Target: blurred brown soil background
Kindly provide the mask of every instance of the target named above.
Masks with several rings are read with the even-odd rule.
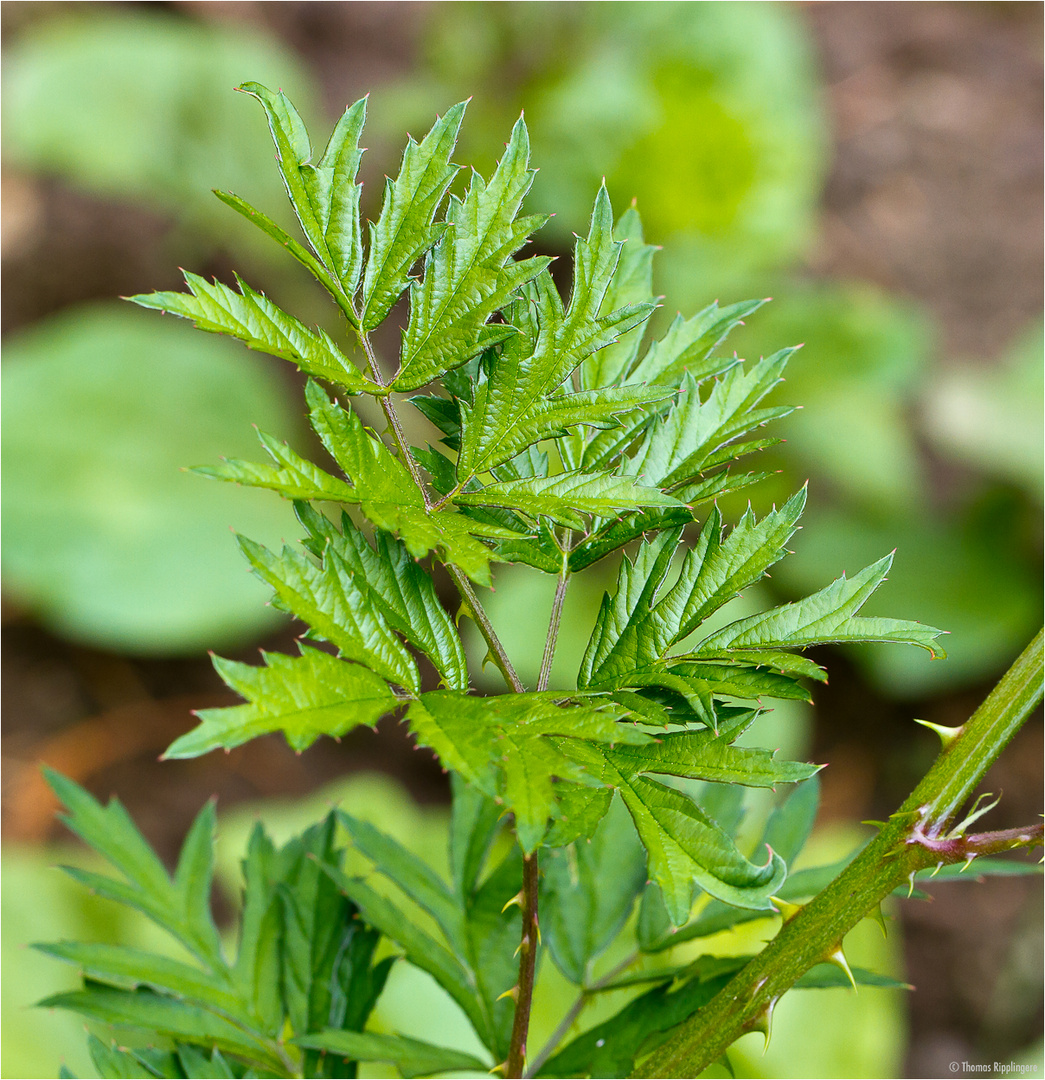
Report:
[[[994,359],[1015,330],[1040,313],[1042,294],[1042,5],[1038,3],[845,3],[801,5],[818,49],[833,128],[832,165],[823,203],[820,239],[805,268],[810,276],[867,279],[927,305],[941,328],[938,362]],[[10,604],[3,612],[3,837],[37,842],[55,837],[54,805],[35,768],[44,760],[103,796],[119,794],[148,838],[168,857],[175,851],[194,812],[213,793],[225,808],[240,800],[303,794],[352,770],[381,769],[401,779],[420,801],[445,799],[444,779],[431,759],[415,751],[395,723],[333,743],[326,739],[298,758],[275,737],[195,761],[159,764],[158,754],[193,723],[190,709],[233,702],[206,660],[138,660],[59,641]],[[1003,879],[938,889],[934,902],[904,905],[904,940],[911,983],[908,1077],[946,1076],[953,1060],[1007,1060],[1041,1033],[1041,882]],[[4,176],[3,327],[8,332],[78,301],[171,286],[172,267],[157,264],[157,240],[168,226],[160,217],[69,190],[62,183]],[[818,699],[814,760],[832,762],[824,774],[825,814],[857,820],[881,817],[897,805],[932,755],[932,747],[911,717],[959,724],[990,689],[989,684],[933,702],[887,702],[865,686],[843,658],[831,655],[831,684]],[[392,3],[214,3],[153,4],[195,19],[262,24],[303,55],[321,84],[330,113],[411,63],[424,5]],[[1001,760],[985,786],[1004,795],[992,827],[1024,824],[1041,812],[1042,724],[1035,718]],[[5,3],[2,13],[8,39],[53,4]],[[264,647],[291,651],[291,629]]]

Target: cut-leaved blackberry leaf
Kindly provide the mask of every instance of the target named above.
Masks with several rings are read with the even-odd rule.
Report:
[[[523,199],[532,182],[534,171],[528,168],[529,142],[525,125],[521,119],[515,125],[505,153],[488,184],[474,171],[464,200],[451,197],[445,220],[447,228],[426,257],[422,281],[411,284],[410,318],[403,335],[400,369],[392,385],[399,391],[415,390],[517,332],[505,323],[486,323],[492,314],[505,306],[516,291],[546,267],[551,259],[539,256],[518,263],[512,259],[532,231],[544,224],[546,215],[516,219]]]
[[[387,180],[381,213],[369,229],[369,249],[363,277],[360,323],[365,333],[381,323],[410,282],[410,270],[424,253],[436,243],[446,229],[446,224],[434,222],[436,212],[458,170],[450,161],[467,103],[459,103],[451,108],[438,120],[420,143],[409,140],[398,177]]]

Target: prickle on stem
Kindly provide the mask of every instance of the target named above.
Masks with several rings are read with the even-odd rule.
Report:
[[[840,968],[846,975],[855,991],[857,991],[857,985],[848,962],[845,956],[840,942],[833,951],[823,957],[823,962],[830,963]]]
[[[522,890],[521,890],[509,899],[504,905],[501,910],[502,914],[508,910],[512,905],[522,907],[524,900],[524,895]]]
[[[914,722],[936,733],[940,739],[943,750],[947,750],[963,732],[964,726],[951,727],[915,718]]]
[[[880,928],[883,934],[883,937],[888,938],[888,931],[884,912],[880,902],[868,913],[868,917],[872,919]]]
[[[784,922],[788,922],[798,914],[802,909],[804,905],[798,905],[792,904],[778,897],[774,896],[769,899],[782,917]]]
[[[772,1018],[779,996],[770,999],[762,1009],[747,1025],[748,1030],[762,1033],[764,1037],[763,1056],[767,1052],[770,1043],[772,1028]]]

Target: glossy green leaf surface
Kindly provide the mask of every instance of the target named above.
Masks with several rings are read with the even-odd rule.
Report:
[[[253,349],[289,360],[305,373],[332,382],[355,394],[373,386],[324,331],[310,329],[237,278],[238,292],[218,282],[209,283],[197,275],[186,273],[185,277],[190,293],[162,292],[136,296],[131,299],[140,306],[170,313],[193,321],[198,329],[234,336]]]
[[[375,534],[373,547],[343,514],[340,529],[309,505],[301,503],[295,507],[308,535],[302,542],[316,557],[323,558],[328,550],[336,552],[345,565],[351,567],[356,583],[367,590],[368,596],[391,628],[426,655],[436,667],[449,689],[467,689],[468,677],[463,647],[454,623],[438,598],[431,578],[410,555],[403,543],[380,531]]]
[[[335,645],[344,657],[361,663],[389,680],[409,689],[419,690],[419,678],[414,660],[383,618],[368,602],[368,591],[356,583],[351,569],[332,551],[328,553],[321,570],[304,556],[286,546],[279,556],[240,536],[241,548],[255,571],[274,591],[281,605],[310,624],[314,633]]]
[[[244,867],[245,888],[236,961],[228,962],[210,911],[214,837],[214,808],[210,803],[194,822],[171,878],[115,799],[105,808],[69,780],[50,772],[48,779],[69,810],[66,823],[118,871],[119,877],[68,869],[73,877],[106,898],[137,909],[189,951],[185,960],[135,947],[67,942],[37,947],[49,955],[79,967],[85,980],[83,989],[51,996],[46,1003],[120,1028],[173,1039],[182,1045],[174,1058],[150,1051],[135,1063],[102,1043],[92,1044],[92,1055],[105,1075],[143,1075],[204,1076],[242,1075],[256,1068],[278,1075],[292,1065],[284,1050],[284,1023],[299,1034],[322,1029],[362,1028],[383,985],[389,964],[372,964],[377,937],[355,917],[355,911],[321,867],[338,865],[342,854],[335,845],[333,816],[277,850],[259,826],[251,835]],[[306,1064],[312,1076],[334,1076],[318,1058]],[[231,1072],[221,1053],[230,1055],[237,1068]]]
[[[400,368],[393,385],[400,391],[414,390],[508,337],[514,331],[503,325],[485,325],[490,315],[505,305],[516,290],[543,270],[551,260],[544,256],[516,262],[511,258],[526,241],[529,233],[545,222],[543,217],[516,218],[534,174],[529,168],[529,140],[525,125],[521,119],[515,125],[505,153],[488,184],[475,172],[464,200],[452,198],[446,215],[447,229],[426,259],[422,283],[412,286],[409,324],[404,333]]]
[[[280,444],[270,436],[259,431],[260,440],[274,462],[275,466],[229,459],[216,466],[197,466],[191,471],[209,478],[228,481],[248,487],[259,487],[277,491],[286,498],[294,500],[312,499],[333,502],[354,503],[357,499],[355,489],[345,481],[333,476],[296,454],[286,443]]]
[[[257,83],[246,83],[238,88],[256,98],[264,107],[277,153],[280,173],[302,229],[317,257],[333,274],[347,296],[355,291],[362,265],[362,244],[359,216],[360,188],[354,181],[362,151],[359,142],[366,111],[366,100],[362,99],[345,110],[335,128],[323,157],[316,166],[311,163],[312,147],[300,115],[283,92],[274,93]]]
[[[393,885],[399,895],[393,899],[374,887],[378,879],[338,877],[339,884],[358,903],[368,919],[404,950],[407,960],[429,973],[460,1005],[481,1042],[498,1058],[506,1053],[512,1022],[512,1002],[505,996],[518,972],[511,953],[518,938],[519,916],[512,905],[506,904],[518,882],[520,856],[515,850],[491,868],[485,866],[502,809],[457,779],[450,837],[451,883],[392,837],[367,822],[342,814],[341,820],[360,853],[372,862],[375,873]],[[484,868],[490,871],[480,880]]]
[[[787,871],[781,858],[771,852],[762,866],[752,863],[739,852],[731,839],[693,800],[681,792],[644,776],[645,772],[671,771],[654,761],[648,769],[638,757],[579,743],[570,745],[567,752],[596,779],[619,790],[647,852],[649,877],[660,886],[671,920],[678,926],[688,919],[695,882],[712,895],[736,906],[769,909],[769,898],[783,882]]]
[[[375,435],[365,428],[355,413],[329,400],[315,384],[310,384],[307,394],[311,406],[310,419],[320,438],[350,480],[363,513],[379,528],[398,534],[412,556],[418,558],[435,549],[479,583],[488,585],[490,578],[489,565],[495,554],[478,538],[516,537],[516,532],[498,525],[484,523],[447,510],[430,510],[426,505],[422,493],[413,482],[407,469]]]
[[[859,617],[855,614],[873,591],[882,583],[892,563],[891,554],[866,568],[851,579],[843,577],[806,599],[732,624],[706,638],[697,645],[695,656],[721,649],[728,650],[804,647],[825,642],[848,641],[890,641],[918,645],[935,656],[946,656],[935,640],[943,632],[911,621]]]
[[[535,317],[518,312],[530,325],[509,341],[486,379],[476,385],[472,404],[462,404],[462,433],[458,475],[462,480],[502,463],[527,446],[580,422],[604,426],[612,421],[611,401],[617,412],[624,411],[625,401],[633,406],[662,396],[633,387],[630,403],[622,389],[597,395],[564,395],[559,400],[552,396],[584,359],[644,322],[652,310],[652,303],[638,303],[609,312],[602,309],[619,256],[620,243],[613,240],[612,214],[606,189],[599,190],[587,239],[577,239],[574,264],[575,276],[568,306],[564,307],[547,272],[538,277],[523,293],[535,306]]]
[[[530,518],[546,517],[569,528],[581,530],[586,528],[585,515],[604,517],[643,507],[679,507],[679,503],[655,488],[636,483],[626,478],[605,475],[568,474],[563,476],[530,477],[487,485],[476,491],[453,496],[457,505],[498,506],[519,512]]]
[[[459,1004],[478,1033],[492,1039],[488,1015],[475,994],[474,979],[461,960],[449,949],[407,917],[403,909],[376,891],[363,879],[350,877],[341,872],[330,871],[333,879],[358,908],[366,922],[403,949],[406,957],[411,963],[430,974]]]
[[[365,227],[357,179],[366,101],[343,112],[318,163],[304,120],[286,95],[252,82],[240,86],[263,106],[282,179],[305,243],[233,194],[221,197],[310,272],[334,301],[336,320],[315,331],[239,280],[238,290],[188,273],[188,291],[134,298],[293,363],[306,374],[307,420],[327,457],[317,464],[274,436],[259,434],[271,465],[231,457],[195,471],[291,499],[304,535],[277,548],[240,535],[240,550],[279,608],[304,623],[299,656],[264,652],[260,666],[216,659],[217,672],[245,703],[201,712],[199,726],[172,745],[168,757],[188,757],[279,731],[296,751],[399,711],[413,741],[453,777],[454,802],[445,864],[367,810],[367,820],[338,810],[279,848],[258,825],[248,840],[238,947],[229,961],[211,912],[213,807],[201,814],[169,875],[116,803],[104,810],[68,781],[54,781],[79,830],[123,875],[70,871],[99,894],[142,911],[190,952],[172,960],[136,946],[50,945],[49,954],[83,969],[85,987],[49,1000],[99,1021],[167,1041],[132,1058],[152,1073],[355,1076],[359,1061],[389,1064],[410,1077],[476,1068],[522,1076],[543,919],[550,958],[581,996],[548,1047],[531,1058],[530,1075],[625,1075],[697,1013],[747,958],[725,955],[655,969],[642,956],[776,915],[773,900],[799,896],[835,869],[821,866],[787,877],[811,830],[818,794],[811,783],[777,806],[769,791],[810,780],[819,769],[756,745],[763,700],[809,701],[805,680],[823,681],[825,669],[794,651],[833,642],[901,642],[934,651],[939,631],[918,623],[859,614],[890,568],[891,556],[794,603],[759,612],[760,581],[786,554],[806,502],[805,488],[759,517],[750,508],[730,525],[722,509],[767,474],[734,471],[735,463],[779,441],[761,430],[792,411],[772,397],[795,350],[788,346],[751,361],[718,350],[760,300],[708,307],[652,333],[654,253],[635,205],[615,221],[605,184],[563,275],[544,257],[518,258],[544,214],[520,215],[533,179],[528,131],[520,118],[496,167],[455,186],[454,155],[466,103],[449,108],[419,143],[411,139],[376,217]],[[418,979],[472,1029],[459,1044],[381,1015],[365,1030],[392,967],[396,983]],[[566,607],[572,575],[633,542],[591,628]],[[493,586],[493,563],[518,562],[549,575],[547,587],[495,613],[474,586]],[[618,993],[618,1012],[561,1046],[587,1001]],[[91,1045],[102,1072],[126,1073],[131,1059],[101,1042]],[[569,639],[576,683],[555,669],[556,650]],[[424,389],[410,418],[400,418],[400,394]],[[482,697],[489,662],[506,690]],[[468,657],[451,611],[468,616]],[[755,585],[729,623],[720,611]],[[536,655],[512,656],[525,633]],[[653,76],[668,86],[679,76],[656,66]],[[524,581],[507,570],[498,584]]]
[[[781,508],[757,522],[750,510],[726,537],[717,508],[710,514],[695,545],[687,553],[675,583],[669,590],[663,585],[679,539],[679,530],[668,531],[641,550],[635,562],[622,561],[615,596],[606,596],[578,677],[582,685],[626,685],[629,673],[646,670],[664,661],[670,648],[693,631],[709,616],[761,577],[771,565],[783,557],[806,499],[803,489]]]

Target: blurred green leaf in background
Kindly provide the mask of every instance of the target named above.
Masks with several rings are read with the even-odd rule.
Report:
[[[783,447],[766,455],[785,472],[778,483],[777,497],[783,497],[810,476],[818,478],[813,504],[834,497],[878,515],[910,513],[921,504],[925,475],[911,419],[915,398],[930,367],[933,330],[927,314],[916,305],[864,283],[826,283],[814,285],[782,280],[776,298],[738,330],[731,342],[742,356],[757,356],[779,342],[804,345],[789,363],[786,384],[774,394],[777,402],[800,403],[803,411],[790,422]]]
[[[194,335],[186,326],[162,325],[114,303],[69,309],[7,339],[4,374],[4,582],[8,595],[61,635],[96,646],[140,654],[181,654],[257,640],[275,624],[262,590],[245,571],[229,532],[230,525],[277,539],[295,530],[289,508],[253,492],[221,490],[179,470],[254,449],[251,424],[288,433],[300,427],[283,400],[285,387],[267,363],[233,343]],[[270,152],[243,118],[248,106],[231,89],[247,77],[268,77],[312,103],[313,83],[294,54],[259,31],[233,30],[153,11],[87,6],[33,22],[5,51],[3,108],[5,167],[35,176],[54,177],[78,190],[158,211],[178,223],[171,240],[181,258],[201,261],[225,241],[253,264],[256,249],[269,252],[210,192],[213,187],[240,189],[275,205],[283,202]]]
[[[1045,367],[1042,362],[1045,346],[1041,323],[1024,328],[997,365],[967,363],[935,373],[925,407],[925,428],[942,453],[983,471],[987,476],[1014,484],[1040,505],[1045,485],[1045,460],[1042,453],[1042,402],[1045,397]]]
[[[533,138],[533,160],[541,167],[530,198],[533,208],[554,207],[557,215],[542,234],[564,247],[585,220],[592,194],[603,176],[618,205],[637,199],[650,242],[667,245],[657,282],[670,285],[672,303],[691,306],[744,295],[749,282],[799,256],[809,242],[826,167],[825,123],[810,43],[796,8],[768,3],[537,3],[513,4],[454,3],[430,5],[424,61],[415,75],[384,91],[386,123],[394,130],[413,129],[427,118],[433,104],[475,94],[462,138],[462,157],[479,165],[492,161],[507,119],[524,110]]]
[[[258,492],[209,483],[180,470],[187,466],[216,462],[220,456],[252,453],[257,441],[251,424],[286,433],[299,427],[277,374],[238,345],[113,304],[70,310],[10,340],[6,348],[3,403],[3,495],[5,588],[59,633],[108,648],[146,654],[184,653],[255,640],[273,626],[273,613],[264,607],[266,591],[247,571],[230,534],[230,526],[274,541],[296,529],[289,505]]]
[[[926,311],[879,289],[860,283],[827,283],[813,286],[784,282],[781,296],[735,335],[742,355],[759,353],[761,341],[804,341],[777,399],[804,403],[783,445],[766,453],[767,464],[779,468],[777,499],[811,476],[816,494],[794,545],[796,556],[780,565],[773,579],[789,595],[823,585],[823,566],[855,570],[873,551],[897,548],[889,587],[901,616],[915,613],[948,630],[946,664],[892,650],[854,647],[851,651],[879,691],[896,699],[931,695],[989,679],[1040,623],[1040,581],[1032,509],[1041,492],[1041,330],[1024,335],[1001,368],[984,365],[933,369],[934,328]],[[984,470],[978,480],[930,457],[926,447]]]
[[[58,177],[103,196],[132,199],[173,214],[195,228],[206,229],[210,239],[250,236],[211,194],[212,188],[247,190],[275,203],[282,202],[271,153],[245,120],[246,106],[231,90],[246,79],[272,80],[308,107],[315,97],[311,79],[293,53],[257,31],[207,25],[150,11],[93,10],[94,4],[39,23],[16,41],[5,56],[3,86],[5,165]]]

